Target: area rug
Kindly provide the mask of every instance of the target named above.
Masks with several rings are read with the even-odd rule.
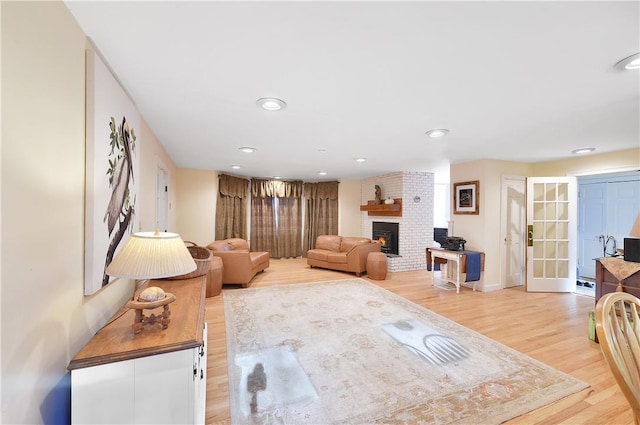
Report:
[[[231,420],[232,424],[368,424],[373,423],[396,424],[417,423],[440,424],[497,424],[553,402],[589,386],[585,383],[565,374],[362,279],[349,279],[334,281],[228,291],[224,292]]]

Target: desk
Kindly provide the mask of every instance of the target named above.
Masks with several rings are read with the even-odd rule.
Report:
[[[436,248],[426,248],[426,254],[427,264],[431,264],[432,276],[433,280],[432,284],[435,284],[435,264],[447,264],[447,280],[456,286],[456,292],[459,293],[461,282],[461,274],[466,273],[466,254],[461,251],[453,251]],[[481,252],[480,268],[481,272],[484,270],[484,253]],[[473,289],[475,292],[477,280],[473,282]],[[454,262],[456,267],[452,267]]]

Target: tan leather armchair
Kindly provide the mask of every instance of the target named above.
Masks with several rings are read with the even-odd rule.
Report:
[[[255,275],[269,267],[269,252],[250,252],[248,244],[246,240],[238,238],[232,238],[228,239],[215,241],[205,247],[210,250],[214,256],[221,258],[223,263],[223,271],[222,284],[240,284],[245,288],[249,286],[251,281]]]
[[[352,272],[359,276],[366,271],[367,256],[371,252],[381,252],[381,244],[368,238],[358,237],[344,237],[337,235],[319,235],[316,240],[315,248],[307,251],[307,264],[312,267],[318,267],[342,271]]]

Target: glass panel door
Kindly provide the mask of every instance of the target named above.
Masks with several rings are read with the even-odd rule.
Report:
[[[575,289],[576,275],[576,255],[577,251],[576,238],[577,230],[576,226],[577,198],[576,179],[572,177],[560,177],[556,178],[529,178],[527,182],[528,197],[527,205],[528,238],[527,261],[527,290],[539,292],[571,292]]]

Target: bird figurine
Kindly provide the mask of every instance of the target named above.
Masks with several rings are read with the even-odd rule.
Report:
[[[377,205],[381,204],[381,198],[382,194],[381,189],[379,185],[375,185],[375,204]]]

